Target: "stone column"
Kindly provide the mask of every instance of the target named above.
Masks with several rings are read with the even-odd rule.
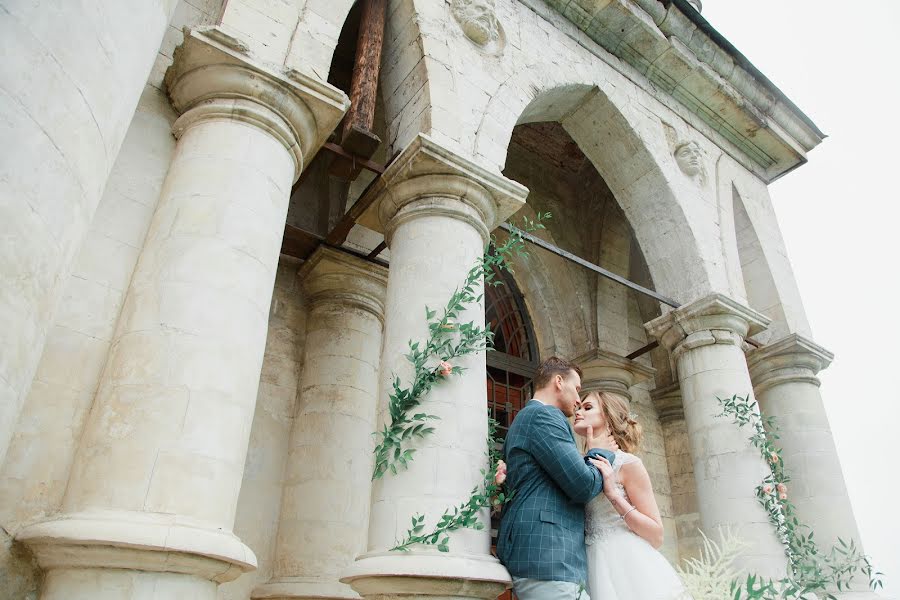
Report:
[[[651,394],[652,401],[657,413],[663,434],[670,485],[679,559],[698,558],[702,544],[702,539],[699,533],[700,524],[697,503],[697,488],[694,477],[693,466],[680,386],[676,383],[655,389]]]
[[[188,33],[166,78],[170,96],[181,116],[173,126],[178,143],[127,295],[94,404],[78,449],[60,515],[23,529],[17,537],[28,544],[49,574],[41,596],[46,600],[81,598],[138,599],[152,589],[156,597],[215,598],[217,584],[256,567],[254,554],[232,532],[264,350],[269,308],[290,190],[306,160],[338,122],[348,103],[340,91],[315,81],[291,81],[252,62],[231,47],[214,31]]]
[[[742,347],[744,338],[761,330],[769,324],[766,317],[720,294],[713,294],[652,320],[645,327],[670,353],[676,369],[682,393],[684,411],[691,451],[701,525],[706,535],[715,536],[719,527],[727,526],[751,545],[741,558],[741,566],[765,576],[783,576],[787,567],[784,551],[764,510],[758,503],[754,491],[768,471],[768,466],[749,441],[750,431],[738,431],[729,419],[715,416],[721,412],[717,399],[753,393]]]
[[[648,367],[635,361],[605,350],[595,349],[577,358],[573,361],[580,366],[583,372],[582,385],[582,394],[593,391],[603,391],[612,392],[622,396],[630,401],[632,397],[630,391],[631,387],[649,379],[654,375],[655,371],[652,367]]]
[[[862,548],[859,534],[842,474],[839,459],[819,389],[821,383],[815,375],[831,363],[833,354],[797,333],[752,351],[747,358],[755,393],[763,414],[776,418],[780,434],[778,444],[782,447],[786,470],[792,480],[787,484],[790,498],[797,508],[798,517],[813,528],[821,550],[825,552],[840,538],[846,541],[852,539]],[[863,575],[857,583],[861,592],[868,587]]]
[[[0,134],[4,147],[0,164],[0,329],[4,333],[0,351],[0,465],[3,459],[42,352],[55,309],[75,253],[89,225],[155,59],[167,25],[177,2],[173,0],[127,0],[99,3],[88,9],[80,3],[35,0],[28,2],[3,2],[0,15]]]
[[[298,407],[292,430],[277,537],[272,580],[253,591],[252,598],[283,599],[360,598],[349,586],[338,581],[340,573],[366,550],[374,444],[372,433],[376,429],[377,395],[387,269],[343,252],[323,246],[302,267],[299,275],[309,308],[304,366],[299,384]]]
[[[507,572],[491,554],[488,528],[482,531],[466,530],[452,533],[449,553],[442,553],[431,547],[414,548],[407,553],[389,551],[404,536],[414,513],[426,514],[426,526],[433,526],[445,509],[465,501],[482,479],[480,471],[486,465],[487,408],[484,353],[458,361],[467,371],[438,384],[423,401],[423,410],[440,417],[435,432],[420,444],[408,471],[386,475],[374,483],[367,551],[348,569],[342,579],[363,597],[380,599],[400,595],[412,598],[496,598],[510,581]],[[381,367],[380,421],[384,423],[392,375],[409,382],[413,371],[405,357],[408,340],[426,340],[425,308],[441,309],[481,256],[494,226],[521,207],[528,191],[519,184],[482,169],[420,134],[398,157],[370,191],[378,201],[361,222],[384,232],[392,254],[386,301],[386,325]],[[484,324],[483,306],[477,306],[460,315],[457,321]]]

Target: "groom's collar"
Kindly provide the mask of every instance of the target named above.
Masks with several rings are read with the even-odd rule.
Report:
[[[537,402],[544,405],[548,405],[549,406],[546,402],[543,402],[543,401],[536,398],[532,398],[529,402]]]

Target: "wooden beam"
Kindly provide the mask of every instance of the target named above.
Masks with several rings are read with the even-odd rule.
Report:
[[[351,107],[348,112],[341,138],[343,147],[347,145],[343,142],[352,134],[354,127],[362,131],[371,132],[373,128],[380,66],[384,35],[384,30],[387,0],[361,0],[362,5],[355,61],[350,92]]]
[[[286,224],[281,249],[281,253],[286,255],[305,260],[313,253],[324,240],[315,234],[291,225]]]

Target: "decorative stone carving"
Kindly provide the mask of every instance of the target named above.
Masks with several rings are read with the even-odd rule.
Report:
[[[468,38],[488,52],[498,52],[502,49],[504,37],[502,26],[496,16],[494,0],[452,0],[450,8],[454,17],[459,24],[463,32]]]
[[[704,160],[704,152],[696,142],[692,141],[689,141],[678,144],[674,151],[674,156],[679,167],[684,174],[691,178],[699,178],[700,182],[705,184],[707,178]]]

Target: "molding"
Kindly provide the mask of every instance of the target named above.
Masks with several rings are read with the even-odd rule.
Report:
[[[440,599],[457,598],[493,600],[509,587],[511,582],[508,572],[495,557],[488,554],[439,553],[435,551],[412,551],[407,553],[387,552],[375,552],[362,555],[344,571],[340,581],[352,586],[355,591],[365,598],[425,598],[433,596]]]
[[[829,366],[834,357],[833,353],[803,336],[793,333],[779,340],[752,351],[747,355],[748,366],[755,393],[759,395],[772,388],[785,383],[804,383],[818,387],[820,382],[816,375]]]
[[[314,577],[277,577],[253,589],[250,596],[251,600],[307,600],[311,598],[333,600],[343,599],[348,600],[360,600],[361,596],[354,591],[349,585],[334,581],[329,581]]]
[[[310,306],[331,303],[343,304],[368,311],[380,321],[383,328],[388,269],[345,252],[323,245],[299,268],[297,277]]]
[[[420,133],[397,157],[358,201],[369,207],[357,221],[362,225],[385,235],[387,242],[399,224],[418,217],[439,214],[465,221],[477,229],[486,244],[493,229],[524,205],[529,190],[519,183],[489,171],[437,143],[426,134]]]
[[[27,526],[17,533],[16,540],[25,543],[34,553],[43,569],[76,568],[111,568],[188,574],[221,583],[233,580],[242,574],[257,569],[255,554],[232,533],[204,523],[194,523],[189,519],[171,514],[124,511],[97,511],[62,515]]]
[[[337,125],[349,107],[349,99],[342,91],[312,77],[292,70],[284,72],[255,60],[240,43],[215,27],[185,29],[183,44],[175,50],[174,61],[165,74],[165,85],[172,105],[181,116],[172,127],[177,137],[188,127],[196,123],[213,119],[236,119],[263,128],[282,142],[295,159],[295,180]]]
[[[573,361],[581,367],[583,372],[582,385],[582,393],[594,391],[608,391],[622,395],[630,401],[631,397],[630,388],[653,377],[656,371],[652,368],[614,353],[599,349],[594,349],[580,356]]]
[[[673,99],[729,142],[737,152],[736,159],[768,183],[806,162],[806,153],[818,145],[825,137],[815,124],[695,10],[685,2],[650,0],[586,0],[579,2],[564,0],[545,0],[550,7],[569,21],[591,40],[634,69],[647,80],[645,87],[653,88]]]

